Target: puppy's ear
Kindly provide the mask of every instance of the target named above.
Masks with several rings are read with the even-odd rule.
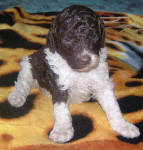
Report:
[[[56,31],[56,27],[57,29],[56,24],[56,19],[55,19],[52,24],[49,31],[47,38],[47,44],[50,50],[53,52],[57,49],[57,39],[56,36],[57,38]]]
[[[99,17],[98,22],[100,33],[100,44],[101,48],[104,48],[105,46],[105,32],[104,27],[104,23]]]

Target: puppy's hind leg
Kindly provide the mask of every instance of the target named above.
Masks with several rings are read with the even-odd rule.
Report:
[[[18,75],[17,82],[15,82],[15,88],[13,92],[8,96],[8,101],[11,105],[15,107],[19,107],[23,106],[26,100],[26,98],[29,94],[32,88],[34,88],[34,80],[32,76],[31,68],[31,64],[29,63],[29,59],[30,58],[26,57],[21,61],[20,65],[21,67],[21,69]]]

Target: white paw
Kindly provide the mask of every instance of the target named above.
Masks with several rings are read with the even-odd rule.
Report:
[[[64,128],[53,129],[51,132],[49,137],[52,141],[60,143],[64,143],[70,141],[74,135],[74,130],[71,126],[71,128],[64,129]]]
[[[26,100],[25,101],[26,98],[22,96],[17,95],[17,96],[13,93],[11,93],[8,98],[8,102],[13,106],[15,107],[19,107],[23,106]]]
[[[118,133],[127,138],[135,138],[140,136],[140,132],[138,128],[134,125],[131,123],[127,121],[123,121],[123,122],[119,124],[119,126],[115,129]]]

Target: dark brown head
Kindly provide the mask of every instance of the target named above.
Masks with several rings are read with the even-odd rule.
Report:
[[[102,21],[96,13],[90,9],[84,6],[77,5],[73,5],[64,9],[62,12],[58,14],[53,23],[50,29],[47,40],[49,48],[53,52],[57,51],[67,62],[71,67],[71,68],[76,70],[79,71],[88,71],[92,68],[94,68],[98,65],[99,61],[99,55],[100,51],[104,46],[104,41],[105,37],[104,32],[104,25]]]

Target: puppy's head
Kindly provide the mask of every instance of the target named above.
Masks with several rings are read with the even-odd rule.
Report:
[[[104,25],[102,21],[96,13],[90,9],[86,7],[78,5],[74,5],[64,9],[61,13],[58,14],[53,23],[50,29],[47,40],[48,41],[48,45],[51,51],[57,51],[67,62],[71,67],[71,68],[76,70],[79,71],[88,71],[98,66],[99,60],[99,55],[100,51],[104,46],[104,41],[105,37],[104,34]]]

